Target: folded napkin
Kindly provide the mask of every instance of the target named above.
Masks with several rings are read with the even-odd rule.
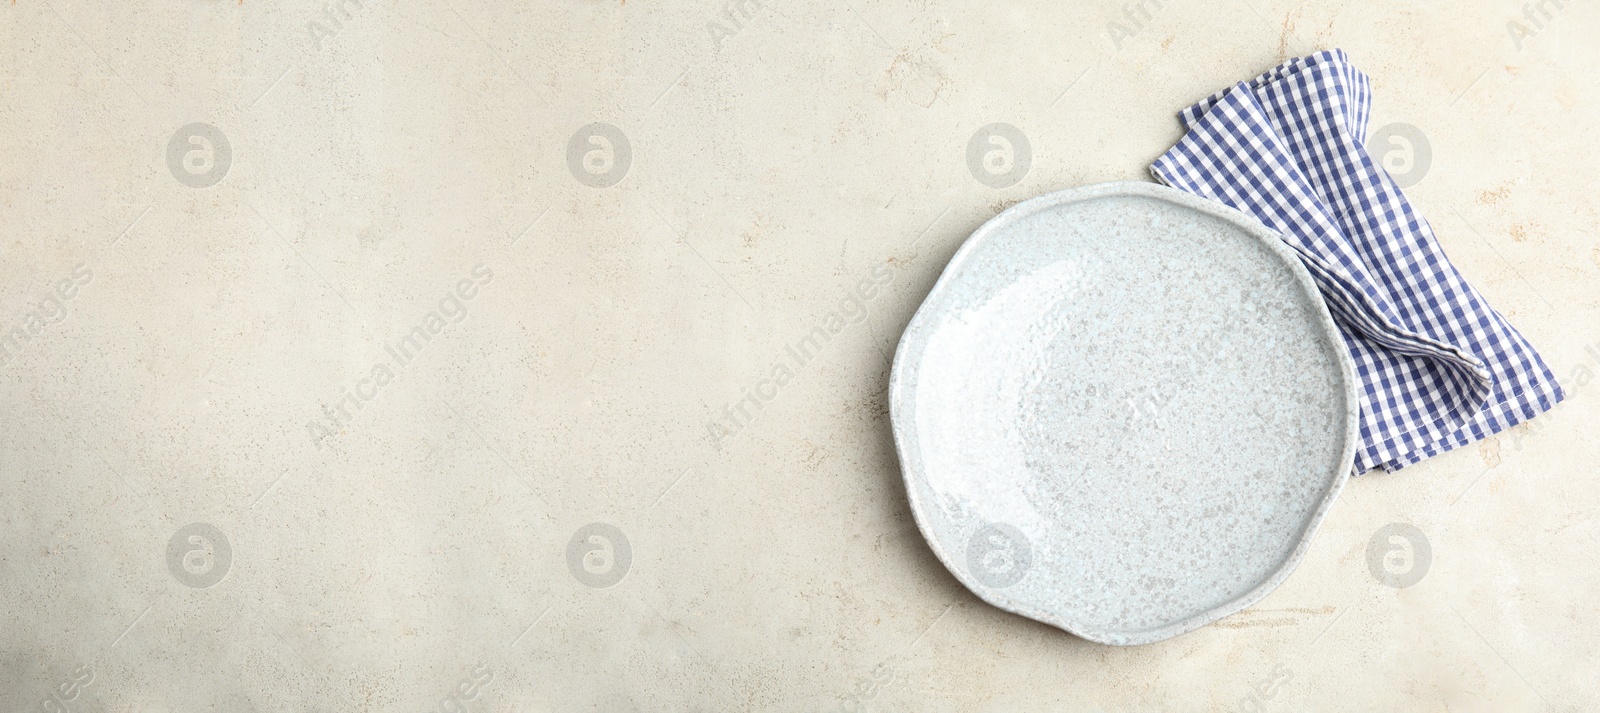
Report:
[[[1460,274],[1444,254],[1431,229],[1365,149],[1369,104],[1369,82],[1338,49],[1290,60],[1247,83],[1239,83],[1184,110],[1179,116],[1189,133],[1149,169],[1158,181],[1249,213],[1273,229],[1298,253],[1320,290],[1353,358],[1361,403],[1359,448],[1353,470],[1357,475],[1377,467],[1392,471],[1494,434],[1545,411],[1564,398],[1563,391],[1538,353]]]

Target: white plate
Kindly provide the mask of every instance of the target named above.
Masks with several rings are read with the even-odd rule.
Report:
[[[1351,469],[1356,445],[1357,403],[1350,357],[1307,271],[1279,237],[1248,215],[1165,186],[1129,181],[1057,192],[1016,205],[983,225],[960,248],[908,326],[895,353],[890,396],[893,425],[912,510],[933,551],[966,587],[994,605],[1101,643],[1128,645],[1170,639],[1247,607],[1286,579]]]

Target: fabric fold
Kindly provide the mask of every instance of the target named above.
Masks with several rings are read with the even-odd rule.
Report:
[[[1305,263],[1340,328],[1355,365],[1361,393],[1361,445],[1354,468],[1357,474],[1379,467],[1391,471],[1508,428],[1554,406],[1565,394],[1533,347],[1466,282],[1444,254],[1430,228],[1364,148],[1370,105],[1369,82],[1338,49],[1294,59],[1196,103],[1179,114],[1189,133],[1149,168],[1158,181],[1249,213],[1280,234]]]

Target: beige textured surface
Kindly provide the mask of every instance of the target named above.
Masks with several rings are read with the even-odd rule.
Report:
[[[403,1],[121,3],[21,0],[0,7],[0,321],[24,329],[0,370],[0,703],[8,710],[116,711],[1031,710],[1592,710],[1600,707],[1599,467],[1600,245],[1594,190],[1600,177],[1600,6],[1513,3],[1275,2],[1013,5],[841,0],[736,3]],[[1068,186],[1135,177],[1178,137],[1177,108],[1284,58],[1338,45],[1374,79],[1373,127],[1409,123],[1429,139],[1431,160],[1409,192],[1464,273],[1544,352],[1570,399],[1528,426],[1398,473],[1351,482],[1294,577],[1254,609],[1166,643],[1123,650],[1096,646],[981,604],[936,563],[911,522],[889,438],[884,391],[893,341],[957,244],[986,218],[1019,199]],[[968,141],[993,122],[1019,128],[1032,161],[1019,183],[996,189],[968,170]],[[620,183],[593,188],[607,157],[581,136],[573,174],[568,140],[592,121],[618,126],[632,151]],[[216,185],[191,187],[222,152],[178,138],[177,171],[167,161],[175,132],[198,121],[225,135],[232,160]],[[788,348],[820,324],[838,328],[816,357],[772,382]],[[388,352],[417,326],[438,331],[403,364]],[[1432,550],[1388,543],[1387,524],[1400,522]],[[856,286],[887,273],[886,287],[853,304]]]

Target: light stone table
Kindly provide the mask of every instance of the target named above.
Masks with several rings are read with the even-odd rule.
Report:
[[[1600,208],[1600,6],[1589,2],[1225,2],[971,3],[841,0],[690,2],[415,0],[12,1],[0,11],[0,699],[4,711],[208,711],[1584,711],[1600,709],[1600,439]],[[1169,642],[1130,648],[1101,647],[982,604],[939,565],[913,525],[890,437],[885,380],[898,335],[958,244],[982,222],[1016,201],[1060,188],[1134,178],[1179,137],[1178,108],[1286,58],[1339,46],[1372,78],[1374,150],[1403,184],[1463,272],[1545,355],[1570,396],[1530,424],[1394,474],[1368,474],[1349,483],[1296,573],[1257,607]]]

